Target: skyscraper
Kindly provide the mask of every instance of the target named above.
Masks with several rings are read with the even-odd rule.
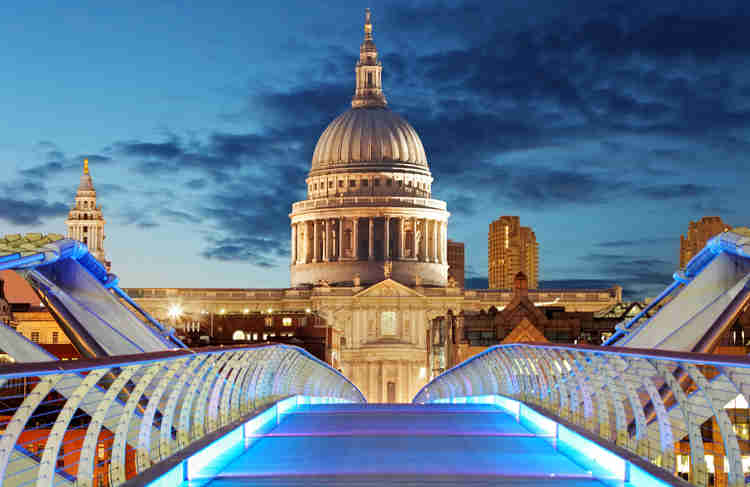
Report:
[[[96,193],[89,170],[88,159],[85,159],[83,170],[73,206],[70,211],[66,221],[67,231],[67,237],[80,241],[87,245],[90,252],[95,257],[109,270],[110,264],[106,259],[103,243],[105,236],[103,229],[105,222],[102,215],[101,207],[97,206]]]
[[[724,223],[720,217],[716,216],[708,216],[702,218],[698,221],[690,221],[688,228],[687,236],[680,235],[680,255],[679,262],[680,268],[685,268],[691,258],[704,248],[710,238],[725,231],[731,230],[731,226]]]
[[[517,272],[522,272],[527,276],[529,289],[538,289],[538,244],[532,228],[520,226],[520,218],[516,216],[501,216],[499,219],[490,223],[488,237],[488,273],[489,287],[495,289],[511,289]]]
[[[463,288],[465,287],[465,246],[463,242],[459,242],[448,239],[447,244],[447,251],[448,273],[455,281],[457,286]]]

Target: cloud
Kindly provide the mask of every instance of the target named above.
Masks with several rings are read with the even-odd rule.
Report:
[[[667,184],[643,187],[637,190],[638,193],[650,199],[657,200],[686,199],[692,199],[698,197],[707,196],[713,194],[717,189],[699,184],[686,183],[684,184]]]
[[[597,247],[612,248],[635,247],[640,247],[644,245],[660,244],[677,241],[674,237],[661,237],[659,238],[649,238],[625,240],[602,241],[596,244]]]
[[[676,269],[674,263],[658,258],[652,258],[620,254],[607,254],[591,252],[578,258],[584,266],[595,271],[600,276],[612,276],[612,281],[623,286],[623,295],[631,299],[642,299],[656,294],[665,288],[673,281],[672,275]]]
[[[0,219],[12,224],[26,226],[42,224],[43,220],[49,218],[59,218],[67,215],[69,208],[65,205],[61,203],[51,203],[38,198],[27,200],[23,200],[5,197],[0,197]]]

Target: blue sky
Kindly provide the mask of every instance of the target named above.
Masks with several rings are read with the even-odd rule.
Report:
[[[246,2],[130,2],[107,6],[99,2],[54,3],[0,7],[0,58],[4,61],[0,127],[0,232],[64,232],[64,220],[78,182],[83,157],[88,157],[107,223],[105,247],[124,286],[287,287],[290,203],[304,198],[304,180],[315,143],[328,122],[349,106],[365,6],[373,10],[375,40],[384,66],[384,86],[391,108],[407,118],[422,137],[435,179],[434,196],[449,202],[449,237],[466,243],[468,277],[479,280],[486,275],[486,238],[489,221],[513,213],[535,230],[540,246],[541,280],[591,284],[622,283],[631,297],[650,296],[665,286],[678,263],[679,236],[691,220],[716,214],[732,225],[747,225],[750,134],[750,7],[741,2],[638,1],[522,1],[498,2],[281,2]]]

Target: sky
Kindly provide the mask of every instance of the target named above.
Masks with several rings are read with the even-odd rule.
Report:
[[[390,108],[409,120],[423,140],[434,179],[433,196],[449,203],[449,238],[465,242],[468,283],[480,287],[486,280],[488,223],[502,215],[516,215],[535,231],[540,249],[540,279],[550,285],[587,286],[623,285],[628,298],[650,297],[668,285],[678,265],[679,239],[691,220],[715,214],[734,227],[748,225],[750,166],[750,4],[742,1],[534,0],[444,2],[227,2],[216,0],[189,2],[49,2],[17,3],[0,7],[0,57],[3,61],[0,130],[0,233],[65,232],[64,224],[87,156],[106,222],[105,248],[123,287],[288,287],[291,203],[305,198],[305,181],[315,143],[327,124],[350,106],[365,6],[372,9],[375,41],[383,64],[383,84]]]

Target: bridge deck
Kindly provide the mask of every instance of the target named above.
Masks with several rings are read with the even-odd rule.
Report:
[[[604,485],[571,459],[555,451],[548,439],[535,435],[516,422],[515,418],[490,405],[370,405],[325,405],[303,406],[286,416],[274,430],[265,434],[207,485],[211,487],[303,485],[421,485],[427,483],[442,485],[503,485],[589,487]]]

